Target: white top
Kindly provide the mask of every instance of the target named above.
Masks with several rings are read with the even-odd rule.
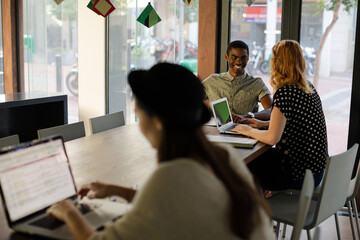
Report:
[[[139,191],[136,195],[133,201],[133,208],[124,216],[101,232],[94,233],[90,238],[91,240],[100,239],[152,240],[167,239],[165,240],[208,239],[221,240],[240,239],[231,232],[229,221],[229,211],[231,211],[231,200],[228,192],[223,184],[215,175],[193,160],[183,158],[169,162],[161,163],[146,183]],[[263,224],[258,226],[252,234],[250,239],[261,239],[265,240],[270,239],[274,240],[275,236],[270,219],[264,215]],[[237,155],[231,147],[226,146],[230,157],[230,163],[242,177],[251,181],[252,186],[254,186],[251,174],[243,162],[236,159]]]

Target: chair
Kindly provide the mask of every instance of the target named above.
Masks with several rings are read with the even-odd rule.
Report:
[[[314,235],[313,240],[320,240],[321,234],[320,228],[318,227],[316,227]]]
[[[85,131],[84,122],[82,121],[70,124],[57,126],[38,130],[38,137],[39,139],[48,137],[54,135],[61,135],[63,138],[64,142],[65,142],[79,138],[84,137],[85,135]]]
[[[353,216],[355,216],[355,220],[357,231],[358,237],[360,240],[360,230],[358,218],[359,220],[359,218],[357,206],[355,198],[358,192],[360,183],[360,178],[359,174],[360,170],[360,164],[358,164],[355,177],[351,179],[348,191],[348,195],[346,202],[346,206],[348,211],[350,223],[353,239],[356,239],[355,227],[354,226]],[[315,189],[313,196],[313,199],[317,199],[319,195],[321,187],[321,185]],[[291,194],[297,194],[297,192],[295,191],[290,190]],[[286,229],[286,225],[285,224],[284,229]]]
[[[125,125],[123,110],[122,111],[113,113],[89,119],[90,125],[90,130],[92,134],[93,134],[107,130]]]
[[[311,239],[310,230],[334,214],[338,236],[338,239],[340,239],[337,211],[342,208],[347,198],[347,194],[352,172],[354,165],[358,148],[358,144],[355,144],[354,146],[344,153],[334,156],[328,158],[323,181],[321,186],[320,193],[317,200],[312,199],[310,203],[309,211],[306,217],[303,229],[307,230],[308,239]],[[299,195],[291,195],[285,192],[281,192],[268,199],[269,204],[275,221],[293,225],[296,219],[297,208],[299,200]]]
[[[302,188],[300,195],[298,207],[295,220],[293,229],[291,237],[291,240],[298,240],[300,237],[301,231],[304,225],[305,221],[310,205],[311,200],[315,185],[313,176],[311,170],[306,170],[305,176]]]
[[[12,145],[15,145],[20,143],[19,138],[20,137],[16,134],[14,135],[9,136],[1,138],[0,139],[0,148]]]
[[[307,169],[305,175],[301,192],[300,193],[296,215],[291,237],[291,240],[298,240],[300,237],[301,231],[303,227],[310,204],[314,190],[315,185],[313,176],[311,170]],[[277,225],[276,232],[277,237],[279,232],[280,227],[280,223],[279,220]],[[285,238],[286,226],[286,224],[284,224],[283,233],[283,238]],[[274,195],[275,198],[278,195]]]
[[[352,232],[353,239],[356,239],[355,228],[354,229],[353,216],[353,212],[354,210],[355,219],[357,230],[358,237],[360,240],[360,232],[359,223],[358,219],[359,219],[357,206],[355,198],[358,192],[360,183],[360,178],[359,174],[360,168],[360,163],[359,163],[356,170],[356,174],[354,178],[352,179],[351,179],[348,191],[348,193],[346,201],[346,205],[348,210],[350,223]]]

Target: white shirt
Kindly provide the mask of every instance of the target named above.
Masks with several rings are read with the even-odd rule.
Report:
[[[147,182],[139,191],[136,195],[133,201],[133,207],[127,214],[103,231],[92,235],[90,239],[94,240],[98,239],[155,240],[163,239],[170,240],[202,239],[217,240],[221,239],[224,240],[240,239],[230,231],[229,214],[231,210],[231,201],[229,193],[223,184],[215,175],[193,160],[183,158],[160,164]],[[250,239],[275,239],[275,237],[270,219],[262,211],[263,221],[262,225],[257,226],[252,234]],[[251,175],[244,163],[237,158],[237,154],[229,147],[225,147],[229,151],[230,161],[231,164],[241,176],[250,181],[254,187]]]

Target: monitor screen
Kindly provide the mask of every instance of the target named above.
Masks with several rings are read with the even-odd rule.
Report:
[[[76,189],[73,180],[65,151],[61,139],[57,139],[59,140],[46,142],[42,144],[34,145],[1,155],[0,160],[5,160],[7,164],[2,166],[3,168],[0,174],[1,188],[9,216],[11,221],[16,221],[45,208],[59,201],[72,196],[76,194]],[[21,164],[15,166],[13,163]]]
[[[16,93],[14,94],[1,95],[6,97],[6,99],[0,99],[1,106],[0,109],[0,138],[9,136],[18,133],[20,142],[26,142],[38,138],[37,130],[61,125],[68,124],[67,95],[59,95],[52,96],[51,94],[33,93]]]
[[[225,125],[226,124],[232,121],[229,110],[226,100],[213,104],[213,106],[215,114],[215,116],[214,116],[219,126]]]

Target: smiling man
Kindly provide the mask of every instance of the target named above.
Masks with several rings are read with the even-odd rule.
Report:
[[[246,73],[245,69],[249,59],[249,49],[247,44],[239,40],[232,42],[228,45],[225,57],[228,63],[229,69],[230,71],[218,74],[213,74],[207,78],[202,82],[204,86],[209,101],[213,101],[225,97],[227,97],[232,114],[240,115],[250,117],[255,117],[260,118],[260,113],[254,115],[252,112],[260,101],[265,110],[271,108],[272,100],[269,90],[262,80],[261,78],[256,78]],[[265,118],[262,115],[261,119],[265,119],[268,118],[270,114],[265,114]],[[268,113],[271,111],[266,111],[264,112]]]

